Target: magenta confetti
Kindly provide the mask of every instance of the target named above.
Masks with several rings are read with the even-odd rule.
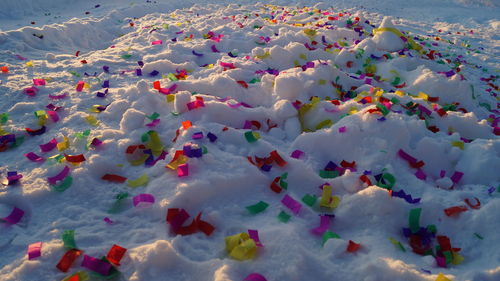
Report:
[[[57,141],[54,137],[52,140],[45,144],[39,145],[40,148],[42,152],[49,152],[53,150],[57,145]]]
[[[155,45],[159,45],[163,44],[163,41],[161,40],[158,40],[154,41],[150,44]]]
[[[28,255],[28,259],[31,260],[41,256],[41,254],[42,242],[35,242],[37,243],[33,243],[28,246],[28,252],[27,250]]]
[[[311,230],[311,232],[317,235],[321,235],[328,230],[328,228],[330,224],[330,219],[328,215],[321,215],[320,218],[320,225],[317,227]]]
[[[221,52],[216,48],[216,45],[212,45],[211,48],[212,52],[217,53]]]
[[[106,217],[103,219],[107,224],[111,224],[110,225],[114,223],[110,218]]]
[[[148,205],[153,204],[154,204],[155,200],[155,198],[152,194],[148,194],[144,193],[142,194],[140,194],[133,197],[133,203],[134,207],[137,207],[139,204],[144,203]]]
[[[286,194],[281,201],[284,205],[290,209],[295,215],[299,215],[298,214],[302,206],[299,202],[295,200],[287,194]]]
[[[10,214],[6,217],[2,218],[4,219],[1,219],[10,224],[16,224],[21,220],[24,215],[25,212],[22,210],[16,207],[14,207]]]
[[[39,156],[33,152],[30,152],[23,155],[31,161],[36,162],[43,162],[45,159],[43,157]]]
[[[33,86],[32,87],[26,88],[22,91],[27,95],[30,96],[34,96],[38,93],[39,89]]]
[[[70,170],[71,169],[67,166],[65,166],[61,172],[56,175],[52,177],[47,178],[48,182],[53,185],[57,183],[56,182],[64,179],[69,174]]]
[[[49,94],[49,96],[48,94],[49,98],[57,100],[66,98],[67,97],[67,93],[64,93],[60,95],[55,95]]]
[[[464,174],[464,173],[458,171],[454,171],[456,172],[451,176],[450,180],[451,179],[455,184],[459,182]]]
[[[421,169],[418,169],[415,174],[416,177],[421,180],[426,180],[427,176]]]
[[[290,156],[293,158],[298,159],[302,157],[305,153],[303,151],[299,150],[296,150],[292,152]]]
[[[33,79],[33,84],[36,86],[42,86],[46,85],[46,81],[43,79]]]
[[[27,60],[27,58],[20,55],[16,54],[16,58],[20,60]]]
[[[47,113],[53,122],[58,122],[60,118],[59,117],[56,111],[49,110],[48,112],[47,110]]]
[[[250,237],[256,244],[256,246],[260,247],[264,247],[259,238],[259,235],[257,230],[254,230],[248,229],[248,233]]]
[[[160,123],[160,119],[154,119],[153,121],[147,124],[146,125],[146,126],[151,128],[156,126]]]
[[[339,133],[345,133],[346,131],[346,127],[344,126],[342,127],[341,127],[337,130],[339,130]]]
[[[243,281],[267,281],[267,279],[262,275],[258,273],[252,273],[248,275]]]
[[[81,266],[89,269],[100,274],[105,276],[109,275],[112,266],[111,264],[96,258],[86,255],[85,254],[81,265]]]

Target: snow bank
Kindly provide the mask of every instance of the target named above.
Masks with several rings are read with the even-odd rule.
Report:
[[[233,4],[225,6],[201,3],[179,11],[159,5],[155,13],[140,5],[115,10],[103,18],[76,19],[57,25],[24,28],[0,33],[1,66],[8,66],[8,73],[0,73],[0,110],[1,160],[0,218],[7,218],[0,222],[0,280],[59,280],[83,270],[92,280],[105,279],[82,265],[82,256],[65,273],[54,266],[69,249],[77,247],[86,255],[100,259],[115,243],[128,250],[109,278],[120,280],[242,280],[251,273],[258,272],[270,280],[346,280],[435,280],[440,271],[453,280],[495,280],[500,277],[497,226],[500,176],[496,168],[500,158],[497,76],[475,54],[480,48],[461,43],[445,33],[430,34],[415,22],[411,33],[394,17],[371,16],[358,10],[335,10],[322,3],[315,7],[285,7],[259,4],[244,6]],[[43,242],[40,257],[27,259],[28,244]],[[228,237],[257,230],[259,239],[242,235],[232,249]],[[75,230],[75,246],[62,245],[65,230]],[[431,255],[423,256],[417,242],[428,238]],[[18,222],[7,216],[16,208],[24,212]],[[173,213],[183,208],[191,217],[185,222]],[[245,262],[235,249],[251,249]],[[449,215],[449,207],[463,206],[459,214]],[[446,236],[454,249],[446,251]]]

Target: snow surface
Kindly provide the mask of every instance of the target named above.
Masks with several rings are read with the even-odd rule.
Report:
[[[0,67],[8,66],[8,73],[0,73],[0,114],[7,112],[8,120],[0,121],[0,135],[14,134],[25,141],[17,147],[8,142],[0,153],[0,177],[3,183],[8,172],[16,171],[23,176],[16,185],[0,185],[0,218],[7,217],[15,206],[26,213],[16,225],[0,221],[0,280],[59,280],[84,269],[91,280],[107,279],[83,268],[81,256],[65,274],[55,267],[66,251],[60,238],[65,230],[75,230],[76,245],[88,256],[104,257],[114,243],[127,249],[114,280],[242,280],[254,271],[271,280],[435,280],[440,271],[452,280],[500,280],[500,240],[498,224],[500,213],[500,141],[498,135],[498,94],[500,7],[498,0],[462,1],[341,1],[328,3],[275,1],[276,6],[246,1],[212,3],[205,1],[66,1],[3,0],[0,7]],[[435,258],[414,253],[402,229],[409,227],[409,212],[422,207],[420,226],[436,225],[438,235],[447,236],[464,259],[462,263],[439,267]],[[202,211],[202,219],[216,227],[212,234],[175,235],[165,218],[169,208],[184,208],[193,218]],[[242,262],[231,258],[225,248],[225,237],[257,229],[263,246],[258,247],[254,258]],[[182,177],[166,166],[187,143],[206,151],[201,158],[188,158],[189,176]],[[169,154],[151,166],[133,163],[142,151],[126,154],[128,146],[143,144],[154,150],[155,160],[163,149]],[[395,176],[394,194],[402,190],[421,202],[414,204],[391,194],[375,176],[388,173]],[[58,193],[47,179],[58,173],[67,166],[74,181],[68,189]],[[323,242],[322,235],[312,232],[324,214],[334,214],[327,229],[341,236]],[[288,164],[273,163],[269,172],[250,164],[276,150]],[[324,183],[329,183],[340,202],[337,208],[320,207]],[[137,187],[101,179],[106,174],[118,174],[132,181],[148,175],[149,182]],[[341,175],[323,179],[319,174],[330,161],[339,165],[355,161],[355,168],[337,168]],[[394,32],[375,28],[396,28],[422,47],[423,51],[405,49],[408,42]],[[61,144],[66,136],[70,147],[43,152],[40,146],[54,139]],[[51,156],[83,154],[86,160],[78,166]],[[303,204],[296,215],[280,201],[288,195]],[[271,191],[271,183],[286,172],[287,188],[279,193]],[[30,244],[42,241],[41,257],[29,260],[26,252]],[[418,170],[397,154],[400,149],[426,164]],[[140,194],[153,194],[155,203],[134,205],[131,198]],[[262,213],[250,214],[246,207],[263,201],[269,205]],[[35,95],[27,95],[23,90],[33,86],[34,79],[46,80]],[[129,193],[121,208],[109,213],[119,193]],[[467,211],[447,217],[444,209],[466,205]],[[38,129],[44,122],[46,133],[31,137],[24,128]],[[154,81],[173,90],[167,97],[152,86]],[[43,163],[30,161],[23,155],[33,152],[46,159]],[[311,208],[300,200],[307,194],[319,198]],[[55,112],[43,122],[33,114],[39,110]],[[146,133],[154,129],[162,143],[154,146]],[[261,136],[256,142],[248,142],[244,134],[253,131]],[[359,251],[347,252],[349,240],[361,244]],[[282,210],[292,217],[285,223],[276,218]],[[465,200],[474,205],[476,197],[482,203],[479,209],[468,207]],[[389,241],[389,237],[401,242],[404,252]],[[391,112],[384,116],[379,109],[383,104]],[[204,105],[189,109],[199,97]],[[95,138],[103,141],[103,145],[88,145]],[[191,120],[193,127],[182,129],[185,120]],[[79,81],[87,83],[81,91],[75,90]],[[304,153],[298,158],[290,157],[297,149]],[[196,132],[203,132],[203,139],[192,139]],[[366,184],[359,178],[365,174],[372,184]],[[213,143],[207,136],[209,132],[218,137]],[[67,93],[64,99],[49,98]],[[108,89],[106,97],[95,95]],[[61,109],[46,108],[49,103]],[[463,178],[452,177],[462,171]],[[109,89],[102,85],[109,80]]]

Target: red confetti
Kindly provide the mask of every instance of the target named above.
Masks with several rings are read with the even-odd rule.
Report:
[[[115,244],[114,244],[107,254],[106,259],[111,263],[118,266],[120,265],[120,261],[126,253],[127,249],[124,248]]]
[[[83,251],[76,249],[71,249],[65,253],[59,262],[56,266],[57,268],[63,272],[67,272],[76,259],[83,253]]]
[[[356,243],[351,240],[349,240],[349,243],[347,248],[347,252],[351,252],[352,253],[358,251],[361,245]]]
[[[100,179],[106,180],[111,182],[122,183],[126,181],[127,179],[128,178],[124,177],[114,174],[106,174]]]
[[[468,210],[466,206],[455,206],[445,209],[444,211],[447,216],[453,216],[458,214],[462,212],[464,212]]]

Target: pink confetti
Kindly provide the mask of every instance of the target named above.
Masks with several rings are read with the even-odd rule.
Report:
[[[78,92],[81,92],[83,90],[85,83],[84,81],[78,81],[76,88],[77,93]]]
[[[339,133],[345,133],[346,131],[346,127],[344,126],[342,127],[341,127],[338,129]]]
[[[159,45],[163,44],[163,41],[161,40],[158,40],[154,41],[150,44],[155,45]]]
[[[53,122],[57,122],[59,121],[59,117],[56,111],[49,110],[48,112],[47,110],[47,113]]]
[[[28,252],[27,250],[28,255],[28,259],[31,260],[41,256],[41,254],[42,242],[35,242],[37,243],[33,243],[28,246]]]
[[[42,86],[46,85],[46,81],[43,79],[33,79],[33,84],[36,86]]]
[[[189,175],[189,167],[187,163],[179,165],[177,169],[178,177],[184,177]]]

